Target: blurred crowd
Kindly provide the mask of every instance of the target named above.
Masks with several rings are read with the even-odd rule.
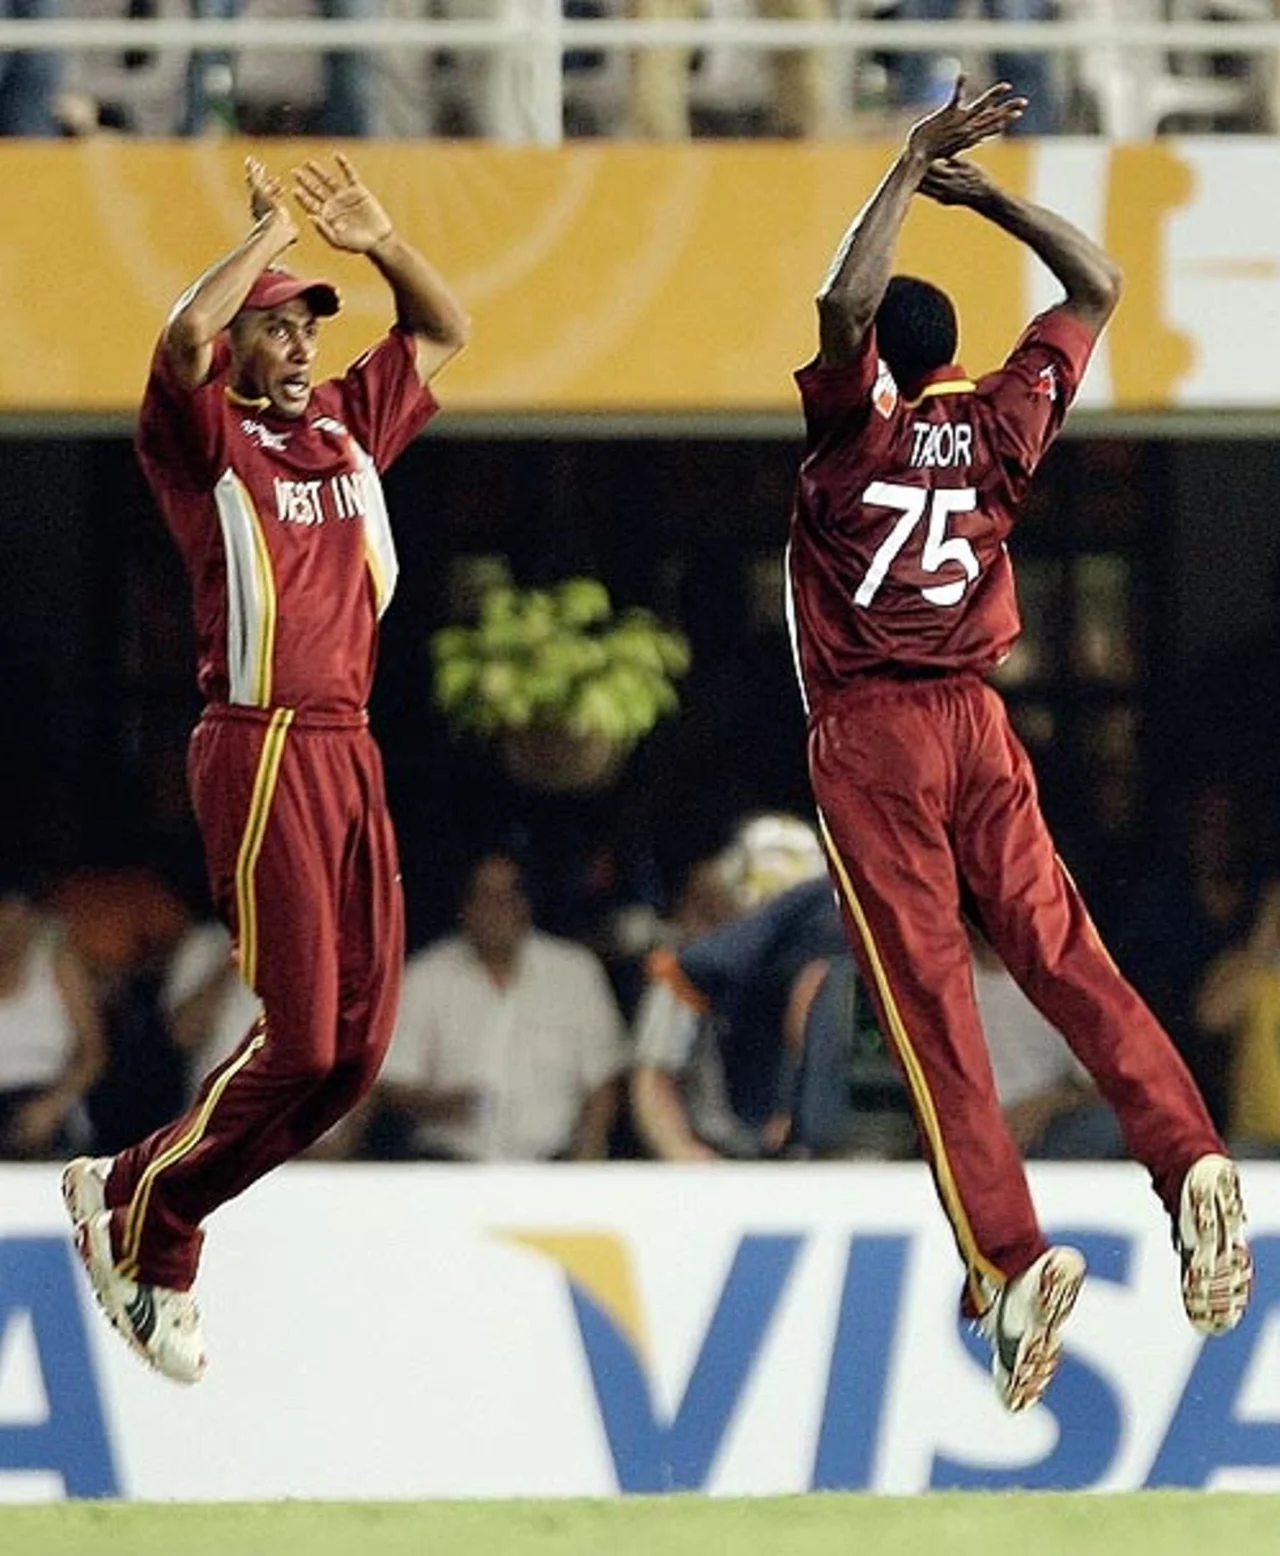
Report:
[[[629,0],[566,0],[566,18],[628,16],[653,22],[764,17],[785,21],[886,20],[920,23],[960,20],[1031,23],[1055,19],[1154,22],[1166,17],[1223,21],[1223,52],[1211,55],[1106,45],[1061,52],[951,52],[820,47],[766,52],[717,42],[707,47],[646,47],[630,51],[575,49],[563,55],[564,133],[680,141],[693,135],[831,137],[892,132],[936,103],[962,68],[975,79],[1006,79],[1030,99],[1022,133],[1098,133],[1128,140],[1168,131],[1264,132],[1276,129],[1276,71],[1268,54],[1230,53],[1230,18],[1263,19],[1272,15],[1271,0],[1235,0],[1229,9],[1146,0],[1090,0],[1069,10],[1058,0],[878,0],[852,7],[842,0]],[[42,137],[116,131],[148,135],[187,135],[211,132],[376,137],[473,136],[503,141],[536,140],[533,73],[516,50],[399,47],[328,53],[303,50],[29,50],[0,55],[0,133]],[[522,0],[0,0],[0,19],[198,18],[493,21],[528,19]]]
[[[652,1158],[662,1161],[912,1159],[919,1151],[905,1091],[849,957],[817,835],[803,818],[771,813],[740,818],[717,849],[687,864],[663,900],[614,898],[573,936],[540,928],[538,904],[553,899],[518,845],[477,849],[460,874],[456,926],[409,955],[397,1030],[376,1090],[312,1152],[327,1159],[519,1162]],[[235,1049],[259,1013],[223,927],[193,914],[161,876],[145,868],[79,870],[36,896],[13,888],[0,895],[0,1157],[17,1160],[111,1153],[179,1113],[205,1074]],[[1106,929],[1123,967],[1169,1027],[1236,1154],[1280,1157],[1280,876],[1263,866],[1237,790],[1215,777],[1193,789],[1179,841],[1130,882]],[[1017,1142],[1029,1158],[1106,1159],[1125,1154],[1115,1121],[1054,1029],[1034,1009],[975,929],[972,968],[998,1091]]]

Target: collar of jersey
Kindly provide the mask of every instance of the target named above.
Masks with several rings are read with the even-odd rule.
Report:
[[[914,398],[903,401],[908,408],[917,405],[924,399],[944,394],[972,392],[976,390],[976,383],[968,377],[963,368],[956,363],[935,370],[932,376],[927,379],[924,386]]]

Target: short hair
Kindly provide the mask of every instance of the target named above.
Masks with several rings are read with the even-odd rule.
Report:
[[[930,372],[954,361],[958,342],[958,323],[954,306],[945,292],[928,282],[914,277],[901,275],[891,277],[875,317],[876,340],[880,356],[887,365],[899,389],[905,393],[914,387]]]

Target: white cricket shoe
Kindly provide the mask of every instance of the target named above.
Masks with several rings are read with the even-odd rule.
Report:
[[[84,1222],[106,1210],[105,1189],[113,1164],[113,1159],[109,1157],[92,1158],[83,1156],[74,1159],[64,1169],[61,1179],[62,1197],[74,1229],[78,1229]]]
[[[1010,1412],[1019,1412],[1038,1402],[1057,1370],[1062,1348],[1060,1329],[1073,1309],[1083,1283],[1086,1267],[1084,1256],[1072,1247],[1056,1246],[1046,1251],[1025,1272],[1007,1283],[981,1326],[993,1348],[992,1373],[999,1399]]]
[[[1236,1164],[1220,1154],[1207,1154],[1196,1161],[1188,1171],[1182,1185],[1177,1237],[1182,1266],[1182,1298],[1187,1317],[1195,1331],[1209,1336],[1224,1334],[1237,1326],[1248,1307],[1253,1285],[1253,1261],[1243,1230],[1246,1219]]]
[[[114,1262],[110,1237],[110,1213],[103,1212],[82,1222],[76,1231],[76,1244],[100,1307],[127,1343],[155,1369],[174,1381],[188,1385],[199,1381],[207,1367],[199,1309],[192,1294],[164,1287],[141,1284],[123,1276]]]

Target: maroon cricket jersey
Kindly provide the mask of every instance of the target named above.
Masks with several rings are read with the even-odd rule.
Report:
[[[368,700],[374,666],[378,622],[395,589],[397,561],[379,474],[395,459],[438,407],[418,377],[412,336],[395,328],[341,377],[317,383],[302,418],[281,417],[264,401],[247,401],[228,385],[229,349],[220,339],[208,379],[193,391],[180,384],[161,344],[155,354],[141,409],[137,440],[140,462],[183,557],[191,581],[198,650],[198,684],[206,701],[260,707],[279,706],[328,712],[361,709]]]
[[[815,711],[854,675],[990,669],[1004,659],[1021,626],[1005,542],[1036,467],[1060,427],[1092,353],[1093,337],[1075,316],[1059,307],[1034,319],[1001,369],[973,383],[957,365],[933,373],[917,400],[905,402],[878,356],[874,330],[868,330],[856,361],[831,369],[813,362],[796,372],[805,414],[806,442],[792,517],[788,553],[788,609],[805,705]]]

